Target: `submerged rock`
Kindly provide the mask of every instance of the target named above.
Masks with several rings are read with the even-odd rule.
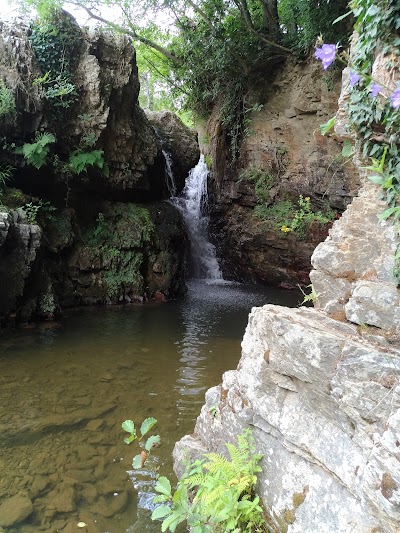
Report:
[[[33,509],[33,505],[30,499],[26,496],[18,494],[8,499],[4,502],[0,504],[0,526],[9,527],[14,525],[24,520],[32,513]]]

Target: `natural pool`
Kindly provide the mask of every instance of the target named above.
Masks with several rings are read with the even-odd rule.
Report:
[[[240,343],[251,307],[268,303],[295,306],[301,299],[300,293],[245,285],[209,284],[197,281],[190,283],[187,298],[175,302],[111,308],[95,308],[69,312],[60,323],[6,334],[0,341],[0,503],[16,493],[26,494],[33,501],[33,511],[26,519],[6,529],[7,533],[63,532],[70,533],[76,531],[120,533],[129,532],[160,531],[159,524],[151,523],[152,481],[148,477],[128,472],[137,448],[124,444],[121,422],[129,418],[139,423],[149,415],[159,419],[154,429],[161,435],[162,445],[153,457],[162,474],[172,475],[171,453],[175,441],[193,430],[195,420],[204,402],[204,391],[220,382],[223,371],[236,367],[240,356]],[[85,528],[76,528],[79,521],[87,523]]]

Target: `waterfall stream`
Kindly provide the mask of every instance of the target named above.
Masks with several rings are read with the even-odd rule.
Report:
[[[209,282],[224,282],[218,261],[215,247],[208,239],[209,218],[207,214],[208,193],[207,188],[208,168],[204,160],[204,155],[201,155],[199,162],[190,172],[186,180],[184,188],[180,196],[171,198],[171,202],[177,207],[182,214],[187,230],[190,241],[190,264],[192,277],[196,279],[203,279]],[[166,165],[168,169],[168,163],[166,158]]]

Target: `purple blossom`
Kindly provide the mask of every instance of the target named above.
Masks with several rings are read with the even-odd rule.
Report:
[[[353,87],[357,84],[360,79],[360,75],[356,72],[352,71],[350,74],[350,86]]]
[[[315,54],[314,54],[317,59],[321,60],[323,65],[323,69],[326,70],[334,61],[336,57],[336,44],[323,44],[321,48],[316,48]]]
[[[382,88],[382,86],[376,83],[372,83],[371,88],[371,94],[374,99],[380,92]]]
[[[391,97],[391,104],[394,109],[395,107],[395,109],[400,107],[400,88],[397,88],[393,93]]]

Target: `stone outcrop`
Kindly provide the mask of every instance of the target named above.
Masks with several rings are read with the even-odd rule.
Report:
[[[10,213],[0,213],[0,277],[1,281],[0,288],[0,317],[7,312],[16,310],[18,300],[24,293],[26,282],[29,276],[32,264],[34,261],[41,243],[42,230],[38,225],[28,224],[26,220],[21,220],[17,212]]]
[[[76,44],[76,57],[69,58],[71,80],[78,96],[65,107],[49,98],[46,83],[35,81],[47,74],[40,68],[28,27],[22,23],[0,26],[0,78],[16,107],[0,117],[0,127],[7,138],[0,149],[0,169],[12,168],[7,184],[9,188],[1,190],[1,203],[7,206],[9,213],[1,213],[0,240],[1,303],[0,318],[15,317],[24,322],[33,317],[49,319],[65,307],[79,305],[129,302],[172,298],[185,292],[184,275],[185,232],[180,215],[171,205],[161,202],[170,196],[166,176],[166,163],[162,151],[164,142],[171,148],[172,164],[179,174],[178,193],[190,168],[196,164],[199,154],[196,134],[184,126],[178,118],[169,113],[160,116],[164,125],[158,135],[138,105],[139,83],[134,46],[128,37],[95,30],[81,29],[70,15],[64,13],[57,21]],[[34,142],[37,132],[53,133],[55,137],[45,163],[39,168],[29,165],[21,155],[17,157],[12,147]],[[93,150],[102,151],[106,167],[101,168],[91,165],[78,172],[70,172],[69,156],[89,153]],[[35,224],[28,224],[25,216],[28,204],[33,205]]]
[[[226,452],[224,442],[235,442],[236,435],[246,428],[252,428],[257,448],[263,455],[258,491],[277,530],[292,533],[324,532],[329,533],[396,533],[400,528],[400,385],[399,290],[393,272],[398,241],[394,227],[387,222],[379,222],[378,215],[384,209],[377,187],[365,179],[365,170],[361,169],[362,189],[340,220],[336,221],[327,239],[316,248],[312,258],[314,270],[311,274],[316,300],[316,308],[289,309],[271,305],[252,309],[242,344],[242,356],[237,369],[224,374],[221,385],[209,390],[192,436],[187,436],[177,443],[174,452],[177,474],[182,473],[184,454],[194,459],[209,451]],[[343,125],[343,107],[339,113],[338,127]],[[346,74],[341,103],[347,89]]]
[[[289,199],[296,205],[300,194],[311,198],[311,204],[318,210],[329,206],[334,210],[343,211],[356,193],[360,184],[359,177],[350,163],[341,156],[341,143],[334,138],[324,137],[320,134],[319,125],[335,114],[340,86],[339,74],[322,76],[320,66],[312,60],[301,63],[287,62],[268,83],[255,89],[253,94],[248,97],[252,103],[263,104],[263,108],[250,114],[251,121],[248,134],[241,145],[240,158],[235,165],[231,165],[225,130],[221,127],[218,106],[207,124],[207,134],[200,134],[200,141],[209,138],[209,144],[205,143],[202,149],[212,157],[212,184],[214,202],[211,213],[215,240],[220,256],[227,258],[227,262],[235,266],[233,270],[225,265],[225,272],[236,277],[276,284],[282,282],[305,283],[311,268],[310,258],[316,245],[326,237],[328,228],[311,227],[302,240],[286,233],[282,233],[276,224],[266,224],[254,215],[254,207],[257,203],[255,184],[243,176],[243,171],[257,169],[273,177],[273,182],[267,193],[265,204],[271,206]]]
[[[146,110],[146,117],[156,130],[160,134],[164,144],[164,149],[171,155],[173,163],[173,172],[177,191],[181,191],[184,186],[185,180],[190,170],[195,167],[200,157],[200,153],[197,136],[197,132],[185,126],[178,116],[169,111],[154,112]]]

